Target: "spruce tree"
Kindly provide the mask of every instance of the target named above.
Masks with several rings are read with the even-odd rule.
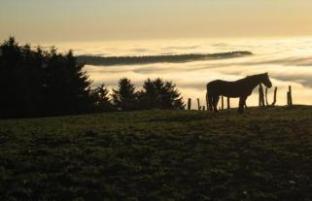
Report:
[[[65,55],[59,53],[53,48],[49,51],[44,51],[40,48],[33,50],[30,45],[20,46],[13,37],[8,40],[3,42],[0,46],[0,88],[1,92],[0,101],[0,117],[21,117],[75,114],[89,111],[93,103],[90,94],[90,83],[87,76],[83,71],[83,66],[77,63],[76,59],[71,51]]]
[[[125,111],[130,110],[134,110],[138,108],[138,95],[135,90],[134,84],[132,84],[130,80],[126,78],[124,78],[120,80],[118,84],[119,85],[117,90],[113,90],[112,99],[113,97],[113,103],[116,107],[117,109]]]
[[[92,90],[91,95],[94,100],[95,108],[94,106],[94,111],[99,112],[103,112],[112,111],[114,108],[111,102],[109,95],[109,91],[106,87],[105,84],[101,84],[101,85]]]
[[[143,90],[140,93],[140,106],[146,109],[158,108],[159,109],[183,109],[184,107],[183,99],[182,98],[176,87],[172,82],[164,81],[162,79],[158,78],[159,79],[152,80],[148,79],[144,82],[143,86]]]

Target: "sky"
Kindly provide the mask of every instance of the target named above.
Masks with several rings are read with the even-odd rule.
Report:
[[[169,38],[198,38],[221,37],[263,37],[286,36],[305,36],[312,35],[312,0],[306,0],[65,0],[0,0],[0,40],[5,39],[9,36],[15,36],[19,41],[36,42],[61,41],[88,41],[111,40],[126,40]]]

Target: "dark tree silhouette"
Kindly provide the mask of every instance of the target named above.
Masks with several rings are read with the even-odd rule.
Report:
[[[87,112],[91,103],[92,103],[89,96],[90,90],[90,82],[85,74],[82,70],[82,65],[77,64],[76,60],[71,51],[64,56],[62,54],[58,54],[55,49],[51,49],[51,50],[48,56],[48,62],[44,72],[45,74],[46,87],[44,91],[45,96],[45,100],[46,107],[50,109],[47,112],[50,114],[63,114],[61,113],[70,114]]]
[[[125,111],[138,109],[138,95],[135,90],[134,84],[132,84],[130,80],[126,78],[124,78],[119,81],[119,85],[117,90],[113,90],[112,99],[113,97],[113,103],[116,107],[117,109]]]
[[[158,101],[159,97],[159,91],[156,89],[153,81],[149,79],[148,79],[144,82],[143,86],[143,90],[138,93],[139,97],[140,105],[142,109],[148,109],[157,108],[159,105]]]
[[[164,81],[159,78],[154,80],[153,81],[149,79],[144,82],[143,89],[139,94],[140,100],[140,106],[146,109],[158,108],[161,109],[183,109],[185,105],[184,104],[182,98],[175,85],[171,82]]]
[[[33,85],[36,81],[34,69],[28,67],[32,65],[33,62],[32,57],[33,56],[28,45],[23,48],[19,47],[14,38],[10,38],[10,39],[4,42],[0,47],[1,51],[0,64],[0,88],[1,92],[0,101],[0,107],[1,117],[12,116],[22,116],[29,111],[33,110],[31,103],[35,105],[37,103],[32,101],[32,93],[28,93],[29,91],[32,92],[33,89],[28,88],[27,85]]]
[[[49,52],[43,50],[39,48],[33,51],[29,45],[21,46],[17,44],[14,38],[9,39],[0,45],[0,88],[1,92],[0,101],[0,117],[22,117],[39,116],[69,114],[75,114],[89,111],[93,103],[90,97],[90,83],[87,77],[82,70],[83,66],[78,64],[71,51],[65,55],[59,54],[54,48]]]
[[[109,97],[109,91],[106,87],[105,84],[101,84],[101,85],[92,90],[91,95],[94,100],[95,106],[94,111],[99,112],[103,112],[110,111],[114,110],[114,108]]]
[[[49,51],[45,51],[40,48],[32,49],[30,45],[20,46],[12,37],[0,44],[0,118],[15,117],[26,117],[76,114],[90,112],[110,111],[116,108],[123,111],[139,109],[151,109],[155,108],[164,109],[183,109],[184,105],[181,97],[175,86],[172,82],[165,82],[160,79],[152,80],[148,79],[145,83],[141,92],[136,92],[135,88],[129,79],[124,78],[119,81],[119,89],[113,90],[112,99],[112,104],[108,97],[108,91],[103,84],[92,91],[90,87],[91,84],[87,76],[83,71],[83,65],[79,65],[71,50],[66,54],[60,54],[54,47]]]

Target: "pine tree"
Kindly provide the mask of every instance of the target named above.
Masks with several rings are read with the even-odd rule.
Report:
[[[89,111],[93,103],[90,94],[90,83],[87,76],[82,70],[83,66],[78,64],[71,51],[65,55],[57,53],[56,49],[52,48],[50,52],[44,51],[42,49],[32,50],[30,45],[21,46],[16,42],[14,38],[11,38],[0,45],[0,89],[1,93],[0,100],[0,117],[21,117],[40,116],[70,114],[75,114]]]
[[[138,108],[138,95],[135,91],[134,83],[133,85],[130,80],[126,78],[124,78],[119,81],[119,85],[117,90],[113,90],[112,99],[113,97],[113,102],[117,109],[125,111],[130,110],[134,110]]]
[[[147,79],[144,83],[143,86],[143,90],[139,92],[139,97],[140,105],[141,109],[147,109],[158,108],[159,106],[159,100],[158,102],[159,96],[159,90],[157,90],[154,83],[151,79]]]
[[[112,111],[114,108],[109,97],[109,91],[106,87],[105,84],[101,84],[101,85],[92,90],[91,95],[93,97],[95,106],[94,110],[97,112],[101,112]]]
[[[140,105],[145,109],[159,108],[160,109],[182,109],[184,108],[184,104],[182,98],[175,85],[171,82],[165,82],[159,78],[154,80],[153,81],[149,79],[144,82],[143,87],[143,91],[140,92]]]

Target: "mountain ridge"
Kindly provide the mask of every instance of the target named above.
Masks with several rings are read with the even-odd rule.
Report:
[[[136,56],[113,56],[107,57],[103,56],[83,55],[77,56],[78,63],[84,64],[100,66],[124,65],[146,64],[155,63],[182,63],[194,61],[212,60],[221,59],[226,59],[235,58],[254,55],[249,51],[232,51],[230,52],[225,52],[206,54],[201,54],[197,53],[191,54],[184,54],[162,55],[158,55]]]

